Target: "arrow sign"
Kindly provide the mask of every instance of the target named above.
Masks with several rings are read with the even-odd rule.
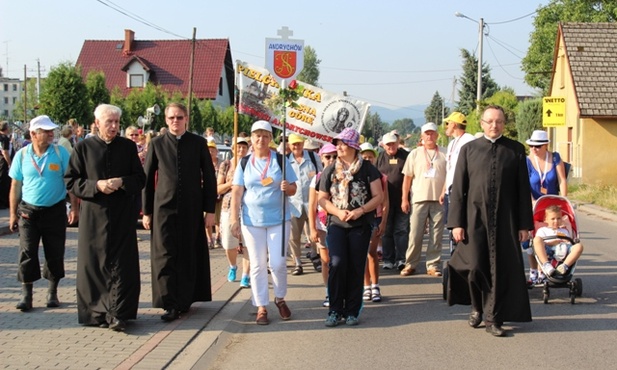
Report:
[[[545,113],[542,117],[542,123],[543,127],[566,126],[566,98],[561,96],[554,96],[552,97],[544,97],[542,109]]]
[[[550,117],[551,117],[552,112],[550,109],[546,111],[547,116]]]

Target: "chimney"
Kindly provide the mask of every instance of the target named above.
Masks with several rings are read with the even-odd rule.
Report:
[[[125,29],[125,38],[123,50],[123,53],[127,54],[131,54],[132,52],[132,44],[134,40],[134,31],[133,31],[129,29]]]

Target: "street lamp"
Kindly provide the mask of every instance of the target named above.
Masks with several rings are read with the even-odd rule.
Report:
[[[479,22],[459,12],[455,12],[455,16],[458,17],[465,18],[474,22],[479,25],[479,40],[478,55],[477,78],[477,110],[479,114],[480,103],[482,95],[482,66],[483,44],[483,31],[485,23],[482,17]]]

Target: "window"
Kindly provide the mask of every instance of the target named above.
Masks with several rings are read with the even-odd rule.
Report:
[[[222,96],[223,94],[223,80],[222,76],[219,80],[219,96]]]
[[[13,84],[13,91],[17,91],[17,84]]]
[[[9,117],[9,111],[8,110],[4,110],[4,115],[5,117]]]
[[[4,104],[7,105],[9,104],[9,99],[8,97],[4,97]]]
[[[138,87],[144,87],[144,76],[139,74],[131,74],[130,77],[130,83],[129,87],[131,88]]]
[[[8,84],[4,84],[4,91],[9,91],[9,89]]]
[[[15,105],[17,100],[17,97],[13,97],[12,100],[13,105]]]

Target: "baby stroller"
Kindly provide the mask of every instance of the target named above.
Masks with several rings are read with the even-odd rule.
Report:
[[[574,210],[570,202],[564,197],[553,195],[544,195],[538,199],[533,209],[534,227],[534,233],[541,227],[546,225],[544,222],[546,208],[551,205],[559,205],[562,211],[564,227],[570,231],[571,238],[563,237],[551,237],[551,240],[557,239],[567,239],[569,243],[574,244],[579,243],[578,234],[578,230]],[[550,288],[568,288],[571,304],[574,304],[576,297],[582,296],[583,286],[583,281],[579,278],[573,279],[573,275],[577,263],[574,263],[564,275],[545,276],[543,283],[543,300],[546,305],[550,296]],[[556,268],[560,262],[557,259],[549,257],[549,262]],[[536,259],[541,267],[541,264],[536,254]]]

